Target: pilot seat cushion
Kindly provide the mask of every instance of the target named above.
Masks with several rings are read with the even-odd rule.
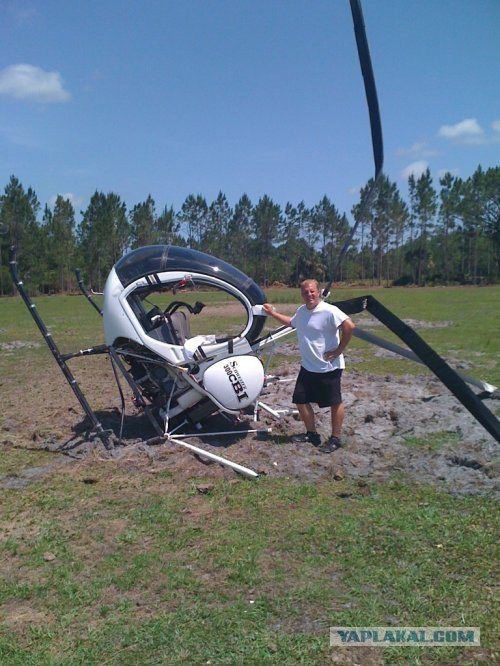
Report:
[[[191,337],[190,332],[190,328],[188,316],[184,311],[176,310],[174,313],[166,315],[166,320],[158,327],[149,332],[149,336],[166,343],[177,345],[184,345],[185,340]]]

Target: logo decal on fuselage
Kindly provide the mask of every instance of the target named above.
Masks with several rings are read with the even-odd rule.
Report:
[[[246,385],[237,369],[237,361],[231,361],[225,365],[224,364],[224,369],[235,393],[239,403],[240,402],[249,396],[246,391]]]

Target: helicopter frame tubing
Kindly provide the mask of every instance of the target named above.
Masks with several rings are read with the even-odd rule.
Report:
[[[61,354],[58,347],[37,310],[36,306],[29,296],[19,275],[17,261],[16,246],[11,246],[9,253],[9,268],[12,279],[17,289],[62,372],[92,425],[92,427],[107,449],[111,449],[113,445],[110,439],[110,431],[105,430],[95,414],[67,363],[72,358],[90,355],[108,353],[107,345],[102,345],[70,354]]]
[[[26,290],[23,282],[20,278],[18,270],[16,246],[11,246],[9,254],[9,268],[12,279],[20,295],[36,324],[63,374],[91,424],[90,431],[95,433],[101,440],[107,450],[113,449],[114,445],[111,436],[114,433],[110,430],[105,430],[86,398],[75,377],[68,365],[68,361],[75,358],[86,356],[107,354],[110,359],[121,398],[122,404],[122,417],[120,429],[120,442],[122,433],[125,404],[116,369],[120,371],[133,393],[135,405],[146,414],[157,435],[144,443],[170,443],[185,448],[202,459],[218,463],[235,471],[248,478],[257,478],[258,474],[250,469],[221,456],[184,441],[180,437],[189,437],[194,435],[176,435],[162,428],[160,423],[153,413],[151,407],[147,402],[134,378],[124,365],[120,357],[128,353],[116,348],[112,345],[99,345],[79,351],[62,354],[37,309],[36,305],[32,300]],[[77,277],[80,288],[96,311],[102,316],[102,311],[88,294],[80,274]],[[154,363],[154,359],[143,359],[143,361]],[[265,432],[261,430],[253,430],[250,432]],[[218,435],[235,433],[212,433]],[[181,426],[188,422],[187,418]]]

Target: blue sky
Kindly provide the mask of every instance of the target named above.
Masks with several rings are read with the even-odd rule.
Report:
[[[303,200],[312,206],[326,193],[342,211],[350,212],[360,187],[372,175],[373,165],[367,112],[348,0],[18,0],[0,0],[0,190],[12,174],[35,189],[43,205],[59,193],[72,197],[77,211],[85,208],[94,190],[119,193],[130,208],[151,193],[159,209],[168,204],[178,209],[189,193],[202,193],[210,203],[221,189],[233,205],[244,191],[255,203],[265,192],[281,204]],[[407,173],[419,173],[428,165],[436,178],[444,169],[467,178],[479,164],[497,167],[500,150],[500,2],[496,0],[363,0],[363,8],[379,96],[385,145],[385,173],[399,184],[405,196]]]

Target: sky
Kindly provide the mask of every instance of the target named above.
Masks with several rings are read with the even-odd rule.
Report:
[[[42,204],[52,205],[58,193],[70,198],[79,214],[95,191],[118,193],[130,208],[152,195],[158,210],[171,205],[178,211],[187,195],[201,193],[210,204],[221,189],[233,206],[245,191],[255,204],[265,193],[283,206],[288,201],[314,206],[326,193],[342,212],[350,213],[362,186],[374,173],[368,115],[348,0],[21,0],[0,0],[0,192],[13,174],[27,187],[32,186]],[[500,0],[362,0],[382,119],[385,155],[384,171],[406,196],[408,174],[419,175],[428,166],[436,180],[445,170],[466,179],[480,164],[486,168],[500,164]]]

